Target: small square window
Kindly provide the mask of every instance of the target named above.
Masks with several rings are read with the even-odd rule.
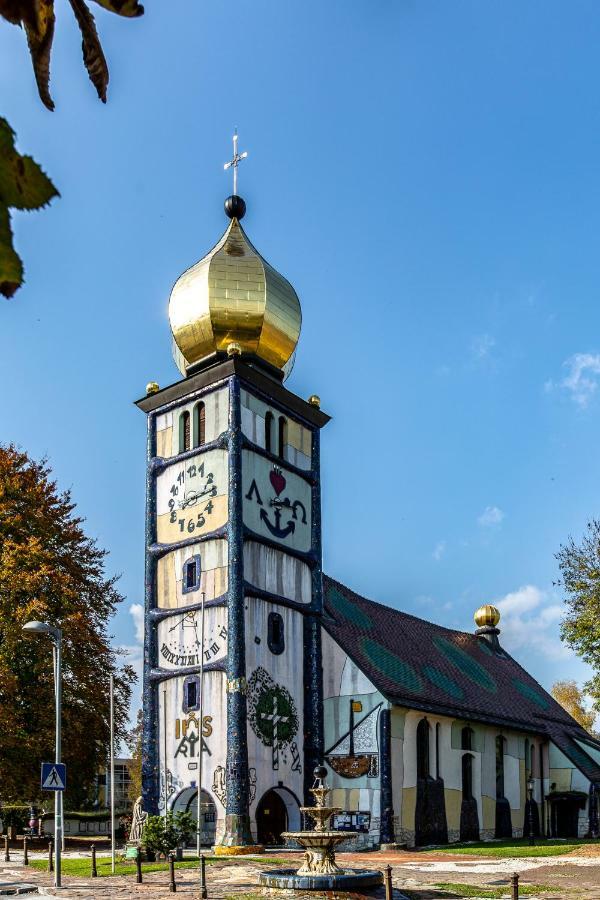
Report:
[[[198,554],[184,561],[182,577],[182,592],[187,593],[195,591],[200,587],[201,573],[201,560]]]
[[[200,695],[199,686],[199,676],[189,676],[184,680],[183,693],[183,712],[187,713],[199,710],[199,699]]]

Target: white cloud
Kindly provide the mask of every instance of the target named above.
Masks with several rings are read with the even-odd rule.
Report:
[[[440,540],[436,545],[432,553],[434,560],[438,562],[441,560],[445,553],[447,544],[445,540]]]
[[[491,527],[500,524],[505,517],[505,513],[497,506],[487,506],[477,520],[479,525],[483,527]]]
[[[567,371],[566,376],[559,382],[558,386],[569,393],[571,398],[576,405],[582,409],[588,406],[598,388],[600,372],[600,354],[582,353],[576,353],[564,362],[563,366]],[[547,380],[544,386],[545,392],[551,392],[557,385],[551,380]]]
[[[500,624],[501,634],[500,640],[503,647],[510,653],[522,649],[533,650],[550,660],[572,658],[572,651],[560,640],[558,624],[564,612],[562,605],[556,602],[556,598],[534,585],[526,585],[494,601],[502,616]]]
[[[482,361],[489,358],[490,354],[496,343],[495,339],[487,333],[486,333],[473,337],[471,344],[471,353],[476,360]]]
[[[133,619],[134,623],[136,640],[140,643],[143,643],[144,639],[144,607],[138,603],[132,603],[129,608],[129,612]]]

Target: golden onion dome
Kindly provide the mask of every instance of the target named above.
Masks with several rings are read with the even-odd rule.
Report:
[[[221,355],[254,355],[289,375],[301,327],[301,308],[297,294],[289,282],[264,260],[250,242],[239,221],[245,212],[245,205],[242,199],[232,195],[226,202],[225,209],[232,220],[220,240],[207,255],[181,275],[173,287],[169,302],[169,319],[174,342],[174,358],[182,374],[206,359]]]
[[[496,607],[490,604],[484,604],[474,613],[474,621],[479,628],[488,627],[497,627],[500,620],[500,612]]]

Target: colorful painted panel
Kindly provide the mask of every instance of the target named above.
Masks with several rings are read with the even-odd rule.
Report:
[[[266,444],[267,413],[271,415],[271,448],[272,453],[278,453],[278,424],[280,416],[279,411],[269,406],[246,391],[241,391],[242,413],[242,431],[253,442],[264,448]],[[309,470],[311,466],[311,458],[312,436],[311,431],[289,417],[285,415],[285,434],[283,450],[283,459],[302,469]]]
[[[243,477],[242,479],[244,524],[257,533],[270,538],[285,546],[291,547],[299,551],[309,552],[311,544],[311,488],[303,479],[276,466],[267,460],[249,451],[243,451],[242,456]]]
[[[226,594],[228,581],[227,554],[227,542],[223,539],[179,548],[167,554],[157,562],[157,607],[162,608],[178,608],[200,602],[203,591],[207,601]],[[190,585],[190,566],[194,561],[198,561],[199,577],[197,585]]]
[[[173,543],[214,530],[224,525],[227,520],[227,455],[225,450],[213,450],[169,466],[157,478],[157,538],[159,543]]]
[[[206,394],[175,409],[158,416],[156,421],[157,437],[157,456],[167,458],[176,455],[180,452],[180,439],[179,418],[186,412],[190,415],[192,431],[190,437],[191,447],[196,446],[202,443],[209,443],[227,431],[229,412],[229,398],[227,389],[222,389]],[[194,429],[199,419],[194,417],[194,410],[200,402],[204,405],[203,435],[195,434]]]
[[[309,566],[283,552],[251,541],[244,543],[244,579],[254,586],[285,598],[301,603],[309,603],[311,599],[311,575]]]
[[[162,620],[158,626],[158,664],[163,668],[172,669],[201,665],[201,610],[184,610]],[[226,658],[227,649],[227,614],[226,607],[218,607],[205,609],[204,650],[204,663],[213,663]]]

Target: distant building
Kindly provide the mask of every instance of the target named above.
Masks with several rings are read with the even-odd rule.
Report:
[[[204,840],[242,850],[253,842],[280,843],[282,832],[301,827],[300,805],[309,804],[314,766],[326,762],[335,805],[342,809],[333,827],[359,831],[364,846],[399,841],[419,844],[521,835],[529,830],[564,837],[598,832],[599,745],[500,647],[497,609],[481,607],[475,635],[450,630],[368,600],[322,574],[320,432],[329,420],[315,395],[304,401],[282,385],[294,359],[302,318],[295,289],[258,254],[240,224],[246,204],[235,195],[225,202],[230,224],[212,251],[178,278],[171,294],[169,313],[175,357],[184,378],[161,390],[152,382],[138,405],[148,417],[146,530],[143,797],[146,811],[197,810],[200,757]],[[356,529],[377,528],[377,505],[385,502],[385,487],[373,457],[373,444],[387,440],[385,421],[374,435],[366,432],[356,409],[356,439],[346,452],[356,460],[357,478],[349,487],[358,500]],[[382,323],[381,348],[371,348],[373,381],[385,374],[387,337]],[[322,352],[338,365],[342,351],[334,334],[323,335]],[[200,688],[201,662],[204,666],[204,693]],[[205,599],[204,640],[201,611]]]
[[[115,807],[120,810],[128,809],[132,806],[133,801],[130,795],[131,776],[130,771],[133,761],[129,758],[115,758],[114,764],[115,776]],[[97,801],[101,807],[110,807],[110,768],[108,765],[100,769],[97,778]]]

